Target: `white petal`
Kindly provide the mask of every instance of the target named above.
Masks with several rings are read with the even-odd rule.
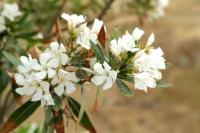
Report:
[[[94,71],[99,74],[105,74],[105,72],[102,66],[102,64],[98,63],[96,63],[93,67]]]
[[[32,101],[38,101],[42,99],[43,93],[42,95],[42,90],[37,90],[35,94],[33,96],[31,100]]]
[[[36,78],[39,80],[41,80],[45,78],[47,74],[47,72],[43,70],[43,71],[35,73]]]
[[[48,82],[46,81],[41,81],[40,84],[42,88],[46,91],[48,91],[50,86]]]
[[[39,65],[36,59],[33,59],[31,63],[33,69],[36,70],[41,70],[42,69],[41,65]]]
[[[64,47],[63,43],[61,43],[59,49],[59,51],[63,53],[64,52],[66,52],[65,45]]]
[[[59,66],[59,60],[57,59],[52,59],[48,62],[48,66],[52,68],[55,68]]]
[[[114,83],[117,77],[117,71],[112,70],[109,72],[109,76],[111,76],[113,80]]]
[[[59,84],[58,86],[54,88],[55,93],[59,96],[61,96],[64,92],[64,84]]]
[[[138,41],[143,35],[144,33],[144,31],[138,28],[135,28],[135,29],[132,34],[133,38]]]
[[[20,87],[15,90],[17,94],[18,93],[20,95],[25,95],[24,90],[24,88]]]
[[[43,94],[43,99],[46,99],[44,100],[49,101],[51,99],[51,95],[49,94],[45,94],[44,96]]]
[[[70,94],[76,90],[76,89],[75,85],[71,82],[70,83],[69,81],[65,83],[66,89],[66,94]]]
[[[91,80],[94,84],[98,86],[102,85],[105,81],[107,77],[103,75],[94,75]]]
[[[59,46],[58,42],[52,42],[51,44],[50,42],[50,47],[52,51],[57,51],[59,48]]]
[[[48,78],[52,78],[55,74],[56,76],[56,70],[50,68],[47,70],[48,76]]]
[[[59,70],[58,74],[59,78],[63,78],[69,73],[67,71],[60,69]]]
[[[25,94],[26,95],[28,96],[33,95],[36,90],[36,88],[34,87],[28,87],[24,88],[24,92]]]
[[[50,100],[47,101],[47,105],[55,105],[53,98],[51,96]]]
[[[65,54],[61,54],[61,63],[62,65],[66,65],[67,61],[68,63],[69,57]]]
[[[25,64],[25,66],[29,64],[29,61],[27,57],[25,56],[21,56],[20,58],[20,62],[21,61],[24,66]]]
[[[15,74],[15,79],[17,84],[20,85],[25,85],[26,82],[24,76],[20,74]]]
[[[59,81],[58,76],[56,76],[52,79],[51,83],[52,85],[56,85]]]
[[[153,44],[155,40],[155,35],[152,33],[148,39],[147,44],[147,46],[149,46]]]
[[[100,30],[103,25],[103,21],[101,21],[97,19],[95,19],[93,25],[92,30],[91,28],[91,32],[96,32],[94,33],[98,34]]]
[[[50,59],[50,55],[48,53],[45,53],[41,54],[39,58],[40,64],[44,65],[48,63],[46,62]]]
[[[76,76],[76,73],[74,72],[70,72],[65,75],[65,80],[76,82],[80,81],[79,80]]]
[[[112,87],[113,83],[111,76],[110,78],[109,76],[106,80],[105,84],[103,86],[103,90],[106,90]]]
[[[107,72],[111,70],[111,68],[108,64],[108,63],[104,61],[103,65],[105,70],[107,71]]]

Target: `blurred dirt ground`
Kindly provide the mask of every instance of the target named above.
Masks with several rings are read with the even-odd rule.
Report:
[[[149,90],[148,94],[140,91],[135,91],[135,96],[132,98],[123,97],[116,88],[107,91],[105,98],[100,110],[97,113],[91,114],[92,120],[95,122],[98,133],[200,133],[200,0],[172,0],[168,9],[167,8],[166,16],[153,23],[147,23],[143,28],[148,36],[153,31],[156,35],[156,46],[162,47],[165,52],[165,56],[168,62],[170,62],[174,65],[171,68],[164,72],[163,79],[174,84],[174,87],[167,89],[155,89]],[[122,28],[126,28],[131,30],[138,25],[135,17],[127,14],[125,15],[106,16],[105,21],[110,30],[116,25]],[[42,111],[38,110],[31,119],[27,120],[30,122],[34,121],[42,123],[41,119]],[[95,89],[91,89],[87,95],[91,98],[86,99],[89,103],[93,103],[95,95]],[[80,131],[82,129],[78,129],[75,131],[68,131],[71,133]],[[72,129],[76,126],[70,123],[69,123]],[[87,108],[90,110],[91,106]]]

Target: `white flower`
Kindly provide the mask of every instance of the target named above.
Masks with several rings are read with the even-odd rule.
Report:
[[[103,21],[101,21],[97,19],[96,18],[93,24],[93,26],[91,30],[87,27],[83,28],[83,29],[79,34],[77,38],[77,39],[76,43],[80,45],[84,48],[88,50],[89,50],[91,45],[90,46],[90,41],[91,41],[96,44],[97,42],[98,33],[99,33],[101,28],[103,25]]]
[[[141,72],[143,73],[134,74],[134,78],[135,86],[136,89],[145,90],[143,91],[147,92],[147,87],[154,88],[156,87],[156,81],[153,77],[149,76],[150,75],[146,72]]]
[[[143,51],[138,52],[135,57],[136,57],[136,58],[134,62],[134,66],[138,68],[139,71],[150,71],[156,69],[164,69],[166,68],[165,64],[165,60],[163,56],[163,50],[162,52],[161,48],[156,48],[158,49],[151,49],[148,54]]]
[[[82,15],[73,14],[71,15],[64,13],[60,16],[65,20],[66,20],[68,24],[68,28],[71,30],[72,29],[76,29],[78,25],[79,25],[85,22],[86,21],[86,17]]]
[[[132,35],[135,41],[136,40],[137,41],[143,36],[144,32],[144,31],[138,28],[135,28],[132,34]]]
[[[34,70],[36,70],[36,71],[41,69],[41,66],[39,65],[37,60],[36,59],[32,59],[31,55],[27,56],[29,57],[23,56],[22,57],[21,55],[20,60],[22,64],[18,66],[18,71],[21,73],[25,74],[30,72]]]
[[[107,90],[107,89],[111,88],[115,81],[117,77],[117,71],[113,70],[111,70],[111,67],[105,62],[104,61],[103,65],[99,63],[97,63],[93,66],[94,72],[95,70],[96,75],[93,76],[91,80],[94,84],[98,86],[102,86],[103,90]]]
[[[47,74],[48,76],[48,78],[52,78],[56,73],[56,69],[58,66],[58,61],[55,59],[51,59],[51,56],[47,53],[42,53],[39,58],[40,63],[42,67],[42,68],[39,73],[38,71],[36,74],[38,77],[43,77],[43,80],[46,76]]]
[[[1,33],[6,30],[6,26],[4,17],[0,16],[0,33]]]
[[[66,50],[63,44],[62,43],[60,44],[57,42],[53,42],[51,43],[50,44],[50,48],[45,51],[47,53],[50,55],[50,59],[49,62],[51,65],[52,66],[57,67],[61,65],[66,65],[69,60],[69,58],[67,54],[66,53],[65,54]]]
[[[90,40],[91,41],[96,44],[97,42],[97,35],[96,34],[89,31],[89,28],[86,32],[86,29],[84,32],[80,32],[77,39],[76,43],[80,45],[82,45],[80,46],[86,49],[89,50],[91,46],[90,44]]]
[[[20,16],[22,14],[19,10],[19,8],[17,4],[16,3],[12,4],[5,3],[3,7],[2,16],[3,16],[10,20],[10,21],[14,21],[16,17]]]
[[[16,89],[16,92],[21,95],[25,95],[29,96],[32,95],[32,97],[31,101],[41,101],[41,105],[43,106],[44,105],[54,105],[54,102],[50,93],[49,90],[50,85],[49,84],[47,81],[36,81],[28,82],[22,75],[16,74],[15,76],[16,82],[20,85],[25,85]]]
[[[164,16],[165,12],[164,14],[164,10],[169,4],[169,0],[158,0],[156,1],[155,1],[154,5],[153,5],[155,9],[151,12],[149,13],[150,17],[150,19],[156,19],[160,17]]]
[[[124,50],[122,44],[118,42],[120,41],[116,40],[118,39],[114,39],[110,41],[110,49],[113,54],[117,56],[119,56],[122,52],[123,54]]]
[[[138,70],[139,72],[135,74],[134,75],[135,84],[135,88],[140,89],[146,91],[147,91],[147,87],[154,88],[156,87],[156,80],[160,80],[162,77],[162,75],[160,71],[158,70],[164,69],[166,68],[165,63],[165,59],[164,59],[162,50],[159,48],[155,49],[150,49],[146,54],[144,50],[138,52],[135,57],[134,65]]]
[[[131,51],[129,52],[133,52],[132,53],[137,51],[141,49],[137,48],[136,47],[135,42],[135,38],[131,35],[128,33],[122,36],[122,37],[117,40],[116,39],[112,40],[111,39],[110,46],[111,52],[116,55],[119,56],[121,53]]]
[[[54,89],[55,93],[59,96],[63,95],[66,92],[66,94],[70,94],[76,90],[76,88],[74,84],[75,83],[79,81],[79,80],[76,76],[75,72],[67,72],[61,69],[59,69],[58,75],[53,78],[51,83],[52,85],[56,85],[56,87]],[[65,90],[66,87],[66,91]]]

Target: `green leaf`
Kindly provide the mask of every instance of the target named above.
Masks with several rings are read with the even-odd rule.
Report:
[[[9,82],[9,77],[6,72],[5,72],[2,70],[0,70],[0,83],[1,81],[0,86],[0,93],[2,93],[7,86]]]
[[[4,125],[1,132],[6,132],[4,133],[12,131],[21,124],[29,117],[33,114],[40,105],[40,101],[36,102],[32,102],[29,100],[11,114],[11,115],[7,121]]]
[[[54,98],[55,105],[51,107],[56,111],[59,111],[61,108],[61,103],[62,105],[61,101],[61,97],[57,96]]]
[[[3,51],[3,55],[8,59],[8,61],[14,65],[19,65],[20,63],[20,61],[14,57],[14,56],[9,53],[5,51]]]
[[[80,69],[76,71],[76,76],[80,78],[78,79],[84,79],[88,76],[87,72],[82,69]]]
[[[172,64],[170,63],[166,63],[166,67],[168,68],[172,66]]]
[[[105,60],[104,54],[100,47],[96,44],[91,41],[90,40],[91,47],[98,61],[100,61],[100,62],[102,65]]]
[[[128,87],[122,80],[118,79],[116,79],[116,84],[120,91],[124,96],[131,97],[133,96],[133,90]]]
[[[155,87],[160,88],[168,88],[173,86],[173,84],[168,83],[164,81],[157,81],[156,84],[157,82],[157,86]]]
[[[91,132],[89,133],[96,133],[96,130],[93,125],[88,116],[86,112],[84,111],[82,118],[80,122],[80,126],[81,125],[85,128]],[[69,96],[67,98],[69,105],[70,106],[72,111],[73,111],[73,113],[77,118],[79,117],[79,113],[81,108],[81,106],[76,100]]]
[[[52,114],[50,106],[49,108],[48,106],[45,110],[45,118],[43,128],[42,133],[54,133],[54,124],[52,123],[51,125],[50,123],[52,119]]]

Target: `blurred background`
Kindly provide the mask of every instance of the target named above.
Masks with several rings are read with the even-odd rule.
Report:
[[[156,41],[155,46],[163,49],[167,62],[174,64],[169,69],[163,72],[163,79],[173,84],[173,87],[165,89],[149,89],[147,94],[146,92],[136,90],[133,98],[127,98],[121,95],[118,90],[114,88],[107,91],[98,112],[90,113],[90,115],[99,133],[177,133],[200,133],[200,50],[200,0],[171,0],[164,16],[155,21],[150,22],[146,20],[142,26],[137,17],[135,16],[131,7],[123,6],[124,1],[119,0],[115,0],[103,19],[106,25],[108,32],[112,31],[115,26],[119,27],[123,32],[127,29],[131,32],[136,27],[143,29],[146,33],[143,38],[145,41],[152,31],[156,36]],[[84,8],[72,2],[62,10],[71,13],[81,13],[89,16],[91,19],[95,17],[96,7],[89,12]],[[27,123],[36,122],[42,124],[41,116],[43,116],[43,110],[40,108],[31,118],[27,120]],[[91,110],[92,106],[91,106],[94,102],[96,89],[87,91],[88,98],[87,101],[88,106],[87,110]],[[67,124],[72,128],[67,132],[80,132],[83,129],[73,129],[77,126],[70,122]],[[83,0],[84,3],[88,1]],[[76,96],[79,94],[73,94]]]

